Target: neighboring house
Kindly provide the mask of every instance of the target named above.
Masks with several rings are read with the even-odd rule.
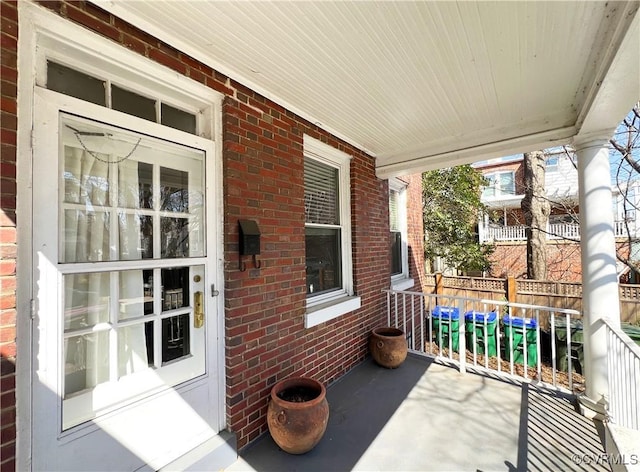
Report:
[[[492,266],[489,272],[492,276],[502,277],[508,275],[519,277],[526,275],[526,227],[521,205],[525,190],[523,159],[523,155],[479,163],[473,166],[488,179],[488,184],[483,191],[482,201],[489,209],[479,221],[478,230],[480,243],[493,243],[496,249],[492,256]],[[546,156],[545,181],[546,197],[551,205],[548,228],[543,229],[547,232],[548,246],[548,271],[550,280],[581,281],[580,258],[580,240],[578,189],[578,174],[574,155],[559,149],[549,152]],[[640,238],[640,225],[636,225],[636,212],[640,182],[634,180],[627,190],[616,185],[612,185],[614,220],[614,229],[618,249],[627,258],[630,249]],[[619,275],[626,275],[628,270],[625,265],[619,264]]]

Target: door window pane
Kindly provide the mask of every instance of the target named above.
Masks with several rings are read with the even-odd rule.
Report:
[[[54,91],[96,104],[106,107],[105,82],[101,80],[54,62],[47,61],[47,88]]]
[[[161,210],[175,212],[188,212],[189,208],[189,196],[188,173],[181,171],[163,167],[160,171],[160,190]]]
[[[138,166],[139,197],[140,199],[139,208],[146,209],[153,209],[153,167],[151,164],[140,162]]]
[[[154,322],[146,322],[144,325],[145,333],[145,337],[147,349],[147,356],[148,364],[150,367],[155,365],[154,332]]]
[[[145,324],[142,323],[124,327],[117,330],[118,346],[118,378],[132,374],[153,365],[153,358],[149,359],[148,352],[153,350],[153,344],[149,342],[146,333]]]
[[[188,219],[184,218],[161,218],[161,257],[166,258],[189,257],[189,228]]]
[[[119,111],[151,121],[156,121],[156,101],[113,85],[111,88],[112,108]]]
[[[150,216],[140,216],[139,222],[140,224],[140,236],[141,240],[140,255],[142,259],[148,259],[153,258],[153,218]]]
[[[190,326],[188,313],[164,319],[162,321],[162,362],[166,363],[188,355],[190,354]]]
[[[191,328],[189,312],[162,319],[162,364],[190,355],[190,342]],[[161,269],[162,295],[162,312],[178,310],[183,311],[190,306],[190,267],[181,267],[179,268]]]
[[[164,103],[160,103],[161,111],[161,117],[158,121],[156,106],[158,100],[138,94],[115,85],[111,85],[111,108],[153,122],[159,122],[166,126],[192,134],[197,134],[197,122],[195,114],[181,110]],[[108,86],[107,82],[54,62],[47,61],[47,88],[63,94],[103,106],[107,106],[106,99],[106,91]]]
[[[167,311],[181,308],[189,306],[189,269],[185,267],[184,268],[168,269],[163,269],[162,272],[163,301],[162,305],[163,311]]]
[[[65,308],[64,315],[64,331],[90,329],[101,323],[108,323],[111,301],[110,278],[109,273],[90,273],[88,274],[72,274],[64,277],[64,304]]]
[[[153,270],[143,270],[143,286],[144,308],[144,314],[147,315],[152,314],[154,309],[154,293],[155,295]]]
[[[62,262],[97,262],[109,260],[110,222],[110,214],[104,211],[65,210],[64,215],[64,229],[63,238],[64,242]]]
[[[119,281],[118,320],[124,320],[144,316],[145,312],[145,291],[146,289],[142,270],[129,270],[119,272]],[[152,288],[150,294],[152,298]]]
[[[94,387],[109,380],[109,341],[108,332],[101,332],[72,336],[64,340],[64,346],[65,350],[64,355],[65,364],[64,372],[65,376],[64,383],[64,390],[65,398],[69,395]]]
[[[131,133],[86,120],[63,115],[62,138],[65,156],[61,172],[62,186],[61,199],[64,215],[61,231],[61,245],[60,262],[93,262],[158,258],[197,257],[205,255],[203,218],[205,213],[204,188],[204,152],[169,143],[159,142],[135,133]],[[160,247],[154,247],[154,235],[159,235],[157,241]],[[177,167],[167,167],[167,162]]]
[[[175,108],[163,103],[161,106],[161,124],[192,134],[196,134],[196,115]]]

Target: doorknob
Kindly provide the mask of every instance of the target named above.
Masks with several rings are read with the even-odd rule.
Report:
[[[204,323],[204,315],[203,296],[203,292],[199,291],[194,293],[194,328],[199,328],[203,327]]]

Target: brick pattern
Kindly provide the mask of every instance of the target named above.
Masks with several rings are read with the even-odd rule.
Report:
[[[548,280],[553,280],[569,282],[577,282],[581,281],[580,245],[569,243],[557,243],[549,242],[547,246],[547,262]],[[508,276],[519,278],[526,278],[527,271],[526,258],[526,241],[508,243],[504,242],[496,245],[496,249],[491,258],[492,263],[489,276],[502,278]]]
[[[0,436],[1,440],[0,453],[0,470],[15,470],[16,430],[15,388],[16,334],[16,254],[17,250],[16,231],[16,152],[17,126],[17,50],[18,24],[17,1],[2,1],[0,5],[1,39],[0,82],[0,142],[1,148],[0,171],[0,200],[1,204],[0,221]]]
[[[223,108],[224,246],[226,369],[226,411],[229,428],[237,433],[239,447],[243,447],[267,430],[265,417],[269,392],[274,383],[288,376],[301,375],[312,376],[326,384],[336,379],[365,358],[369,331],[383,323],[386,315],[386,299],[380,291],[389,286],[390,273],[387,181],[376,179],[373,159],[247,88],[94,5],[83,1],[42,1],[41,5],[66,18],[226,95]],[[305,297],[305,272],[303,150],[303,134],[307,134],[351,155],[351,200],[355,291],[362,299],[361,309],[311,329],[304,329]],[[15,103],[17,18],[15,3],[2,0],[3,144],[2,180],[9,182],[6,197],[3,189],[3,209],[15,210]],[[13,369],[6,368],[3,355],[2,386],[2,454],[10,466],[15,454],[15,406]],[[249,257],[247,271],[241,272],[238,266],[238,219],[256,219],[262,233],[260,269],[253,268]],[[11,309],[2,310],[2,346],[14,356],[14,316]],[[15,246],[15,224],[2,228],[2,245]],[[3,270],[15,282],[14,259],[8,258]],[[5,111],[9,119],[7,156],[5,168]],[[414,261],[412,267],[414,279],[422,278],[422,266]],[[421,237],[411,243],[415,255],[422,254]],[[4,77],[10,78],[8,95],[5,99]]]
[[[576,242],[547,242],[547,261],[548,281],[577,282],[582,282],[581,261],[581,248]],[[518,278],[526,278],[527,271],[526,260],[526,240],[516,242],[502,242],[496,245],[496,250],[491,256],[491,268],[488,276],[500,278],[511,276]],[[628,243],[616,242],[616,252],[623,258],[628,257],[629,251]]]
[[[407,192],[407,205],[409,260],[409,269],[415,281],[414,291],[423,291],[426,286],[424,255],[424,230],[422,200],[422,174],[417,174],[403,177],[403,180],[408,183]]]
[[[243,446],[266,431],[265,417],[269,392],[274,383],[289,376],[306,375],[328,384],[362,360],[367,354],[366,343],[370,330],[381,323],[386,311],[385,299],[380,291],[389,285],[388,186],[376,178],[373,159],[323,132],[313,125],[248,90],[244,90],[237,99],[227,98],[224,105],[225,259],[227,346],[227,401],[230,426],[238,433],[239,447]],[[304,329],[305,297],[304,183],[303,134],[308,134],[352,156],[351,171],[351,195],[355,291],[362,299],[362,309],[311,329]],[[256,219],[262,233],[261,269],[254,269],[249,259],[246,272],[238,271],[238,219]]]

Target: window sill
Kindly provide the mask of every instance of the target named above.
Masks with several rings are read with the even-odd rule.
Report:
[[[397,291],[401,291],[406,290],[412,288],[415,284],[414,279],[410,278],[399,278],[401,279],[393,280],[391,282],[391,289]]]
[[[305,316],[305,328],[310,328],[336,318],[357,309],[361,307],[361,297],[357,296],[345,296],[320,304],[319,304],[307,309]]]

